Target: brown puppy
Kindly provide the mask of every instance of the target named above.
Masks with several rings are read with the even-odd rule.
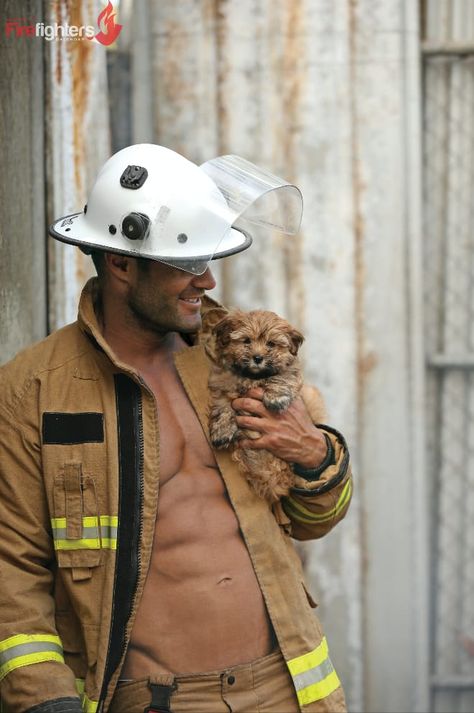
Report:
[[[211,441],[215,448],[225,449],[240,438],[259,438],[259,433],[239,428],[235,419],[236,413],[230,404],[234,399],[245,394],[251,387],[260,387],[264,390],[263,403],[270,411],[284,411],[301,392],[314,423],[320,423],[324,416],[324,408],[318,391],[313,387],[303,387],[301,371],[296,355],[304,339],[303,335],[285,320],[272,312],[260,310],[246,312],[236,311],[229,314],[214,327],[215,343],[214,357],[215,361],[210,373],[209,384],[211,399],[209,425]],[[288,463],[274,456],[268,450],[234,449],[231,457],[238,463],[256,492],[271,503],[288,494],[290,487],[298,480]]]

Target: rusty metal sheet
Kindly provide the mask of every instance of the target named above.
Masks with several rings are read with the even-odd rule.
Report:
[[[430,607],[433,624],[431,666],[432,710],[471,710],[474,704],[473,652],[474,630],[474,609],[472,601],[474,536],[473,517],[473,442],[472,417],[474,400],[473,359],[473,239],[472,190],[474,179],[474,160],[472,119],[474,107],[474,5],[470,2],[449,3],[444,0],[432,0],[425,6],[425,121],[426,125],[425,148],[426,193],[425,200],[426,232],[430,239],[426,244],[426,320],[429,394],[430,472],[433,482],[433,511],[431,535],[432,586]]]
[[[21,349],[46,335],[47,291],[45,281],[44,195],[43,130],[44,121],[43,90],[43,46],[39,43],[25,38],[7,37],[2,29],[0,40],[0,63],[2,67],[0,89],[3,100],[0,106],[0,120],[3,130],[0,139],[0,158],[2,169],[0,180],[0,189],[2,217],[0,228],[0,364],[5,362]],[[35,0],[18,2],[9,1],[2,3],[3,18],[14,18],[24,14],[28,17],[40,11],[41,3]]]
[[[48,202],[47,211],[49,222],[62,215],[82,210],[89,189],[98,169],[110,154],[105,46],[88,40],[68,41],[56,41],[48,42],[47,109],[47,158]],[[53,330],[75,319],[79,293],[85,281],[93,272],[91,261],[76,248],[49,240],[49,327]],[[96,25],[98,16],[103,7],[98,0],[87,2],[49,2],[48,7],[48,22],[81,26]]]

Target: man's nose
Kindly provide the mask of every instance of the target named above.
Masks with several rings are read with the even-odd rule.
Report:
[[[216,285],[216,281],[212,273],[210,268],[208,267],[205,272],[200,275],[196,275],[192,281],[193,286],[197,287],[201,289],[209,290],[213,289]]]

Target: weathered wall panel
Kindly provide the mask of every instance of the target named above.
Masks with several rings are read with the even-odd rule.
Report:
[[[35,38],[6,36],[2,28],[0,39],[0,90],[2,98],[0,105],[0,199],[1,203],[0,242],[0,363],[5,362],[21,348],[43,337],[46,331],[46,291],[45,268],[43,125],[43,42]],[[5,19],[21,16],[32,17],[41,14],[41,2],[36,0],[8,1],[2,4],[2,12]]]
[[[474,708],[474,610],[472,592],[474,580],[474,445],[472,432],[474,395],[473,367],[474,363],[474,261],[474,215],[472,209],[474,178],[473,122],[474,110],[474,5],[469,2],[449,3],[444,0],[431,0],[425,7],[424,47],[426,55],[424,64],[425,172],[425,204],[426,344],[428,396],[427,407],[429,427],[429,463],[432,482],[431,555],[432,572],[430,597],[431,621],[431,705],[433,711],[468,711]]]
[[[418,648],[426,634],[426,603],[420,593],[427,581],[427,556],[421,556],[425,541],[423,527],[427,522],[424,484],[422,415],[420,411],[422,368],[420,305],[422,300],[419,260],[414,261],[413,245],[420,246],[420,168],[418,52],[419,40],[416,4],[408,2],[370,2],[363,0],[352,4],[352,27],[354,34],[354,119],[354,184],[357,188],[357,243],[360,285],[358,309],[361,468],[364,480],[363,494],[365,559],[364,582],[364,634],[366,649],[366,705],[369,710],[402,711],[425,710],[426,667],[427,649],[421,655]]]
[[[66,214],[82,210],[98,169],[110,154],[109,123],[105,47],[96,42],[83,41],[51,41],[47,48],[47,160],[48,194],[47,216],[49,221]],[[49,295],[50,299],[49,326],[53,330],[76,318],[79,293],[85,281],[94,271],[90,260],[77,249],[49,239]],[[95,25],[102,5],[98,0],[87,2],[47,2],[48,22],[76,25]]]

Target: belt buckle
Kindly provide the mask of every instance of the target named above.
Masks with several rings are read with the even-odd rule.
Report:
[[[170,706],[170,700],[173,693],[177,688],[175,681],[170,685],[152,683],[148,683],[151,690],[152,698],[150,705],[146,706],[143,713],[172,713]]]

